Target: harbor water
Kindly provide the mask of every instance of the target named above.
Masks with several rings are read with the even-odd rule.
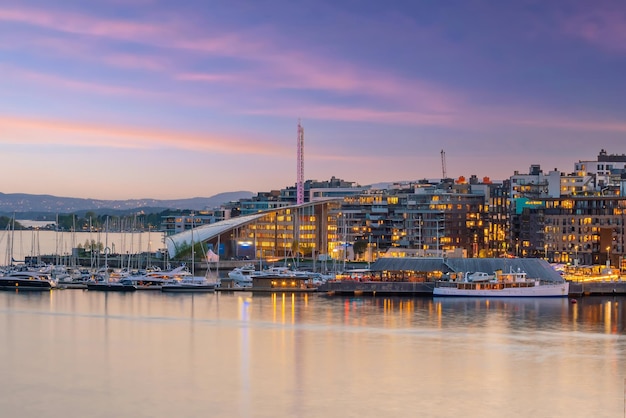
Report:
[[[532,299],[342,298],[311,294],[254,294],[245,292],[204,294],[168,294],[157,292],[112,293],[77,290],[57,290],[50,292],[0,292],[0,415],[4,417],[43,418],[86,417],[441,417],[621,417],[624,413],[626,342],[623,336],[626,317],[626,298],[585,297],[574,304],[567,299]]]

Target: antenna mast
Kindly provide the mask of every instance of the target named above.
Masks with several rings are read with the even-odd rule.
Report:
[[[442,180],[446,179],[447,178],[446,167],[445,152],[442,148],[441,152],[441,156],[442,172],[443,177]]]
[[[301,125],[300,120],[298,120],[297,135],[297,198],[296,204],[300,204],[304,203],[304,154],[304,130]]]

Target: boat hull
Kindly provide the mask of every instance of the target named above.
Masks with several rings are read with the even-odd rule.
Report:
[[[215,291],[215,286],[211,285],[206,286],[202,285],[195,286],[191,285],[164,285],[160,288],[162,292],[175,293],[189,293],[193,292],[198,293],[207,293]]]
[[[0,283],[0,290],[7,291],[19,290],[38,291],[42,291],[51,290],[55,287],[51,283],[41,282],[13,280],[7,280]]]
[[[92,291],[104,291],[119,292],[123,292],[136,291],[138,287],[131,285],[114,284],[98,283],[93,284],[87,284],[87,290]]]
[[[60,283],[57,287],[60,289],[87,289],[87,284],[77,283]]]
[[[538,286],[526,287],[510,287],[502,289],[461,289],[454,287],[435,287],[433,290],[433,296],[477,297],[567,297],[569,293],[569,282],[550,284],[543,284]]]

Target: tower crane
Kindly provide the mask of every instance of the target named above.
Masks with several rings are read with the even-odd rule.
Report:
[[[446,167],[445,152],[442,148],[441,152],[441,156],[442,174],[442,180],[447,178]]]

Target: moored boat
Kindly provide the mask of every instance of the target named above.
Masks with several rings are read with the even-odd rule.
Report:
[[[103,291],[122,292],[135,291],[138,289],[135,285],[118,282],[91,282],[87,284],[87,290],[92,291]]]
[[[138,290],[160,290],[165,280],[158,277],[154,277],[147,275],[140,275],[132,276],[132,275],[118,281],[122,284],[134,286]]]
[[[50,290],[56,287],[56,281],[51,278],[50,274],[37,271],[13,271],[0,276],[0,290]]]
[[[228,277],[234,282],[236,286],[241,287],[252,287],[252,276],[257,275],[262,273],[256,270],[253,264],[247,264],[247,265],[240,267],[235,268],[228,273]]]
[[[469,275],[465,275],[463,278],[452,281],[438,281],[433,291],[433,296],[455,296],[478,297],[567,297],[569,292],[569,283],[565,281],[559,282],[551,282],[541,281],[540,279],[528,278],[526,273],[519,270],[515,272],[503,273],[499,271],[488,280],[484,280],[485,274],[474,276],[480,280],[470,280]]]
[[[189,276],[178,280],[175,279],[166,281],[162,284],[161,289],[162,292],[175,292],[179,293],[188,292],[196,292],[201,293],[214,292],[217,285],[218,284],[210,282],[204,277],[199,277]]]

